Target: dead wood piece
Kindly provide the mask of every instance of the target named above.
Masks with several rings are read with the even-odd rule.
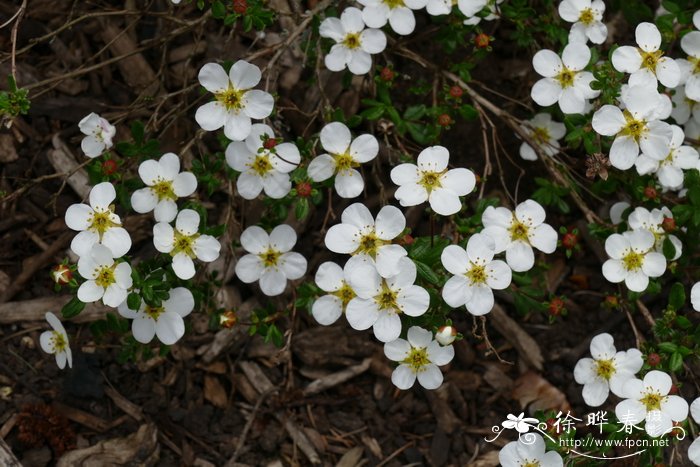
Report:
[[[303,395],[306,396],[317,394],[325,390],[343,383],[361,374],[368,370],[372,362],[372,358],[365,358],[360,364],[352,366],[346,369],[329,375],[312,382],[303,390]]]
[[[9,447],[1,437],[0,440],[0,465],[7,467],[22,467],[22,466]]]
[[[57,173],[71,173],[67,180],[68,185],[83,199],[89,195],[91,188],[86,170],[80,167],[70,149],[65,144],[57,133],[53,136],[52,141],[54,149],[48,151],[47,155],[50,163],[56,169]]]
[[[14,161],[18,159],[18,155],[15,147],[14,140],[13,136],[9,134],[0,134],[0,163],[9,163]]]
[[[84,449],[69,451],[57,462],[57,467],[97,467],[107,465],[117,466],[130,465],[150,466],[155,465],[159,458],[160,447],[157,441],[158,437],[158,430],[154,424],[144,424],[133,434],[122,438],[118,438],[102,441],[95,445]]]
[[[59,296],[53,296],[23,301],[9,302],[0,304],[0,324],[8,324],[20,322],[35,321],[44,321],[46,311],[51,311],[58,315],[60,310],[72,297],[64,295]],[[104,318],[109,308],[97,303],[91,303],[86,305],[85,309],[78,315],[69,321],[78,323],[91,322]]]
[[[541,372],[543,365],[544,359],[540,348],[536,341],[515,321],[507,315],[505,311],[496,303],[490,313],[493,318],[490,322],[516,349],[523,360]]]
[[[68,406],[55,401],[51,404],[56,411],[70,420],[85,426],[97,432],[103,432],[108,430],[111,426],[111,424],[104,420],[91,414],[76,408]]]
[[[369,339],[361,339],[347,332],[343,327],[336,326],[328,327],[313,327],[295,334],[292,341],[292,351],[307,367],[316,368],[332,365],[345,364],[349,361],[351,365],[361,358],[367,358],[374,354],[379,346]],[[318,348],[332,348],[334,352],[319,352]]]
[[[217,377],[209,375],[204,375],[204,398],[208,401],[212,403],[215,407],[224,408],[228,405],[228,397],[225,389]]]
[[[151,86],[156,87],[152,91],[156,90],[158,85],[157,76],[142,54],[138,53],[122,59],[117,62],[119,69],[127,84],[138,89],[142,89]],[[109,49],[113,56],[118,57],[131,53],[139,47],[132,38],[117,26],[107,21],[102,21],[102,27],[101,36],[104,42],[108,45]]]
[[[133,403],[127,399],[114,389],[110,387],[106,387],[104,391],[107,396],[111,398],[115,405],[127,414],[133,418],[138,421],[143,420],[144,417],[143,412],[139,406]]]
[[[425,390],[424,393],[428,400],[431,409],[436,418],[438,426],[446,433],[449,434],[453,433],[457,427],[461,425],[461,421],[454,412],[447,401],[438,395],[436,391]],[[440,388],[445,388],[447,383]]]
[[[336,465],[336,467],[356,467],[360,465],[360,461],[362,457],[363,453],[363,448],[358,446],[353,448],[349,450],[344,454]]]
[[[263,372],[261,368],[256,363],[249,361],[241,361],[239,365],[247,378],[251,383],[258,393],[266,393],[272,391],[275,387]]]
[[[206,42],[202,41],[202,42],[191,43],[180,46],[171,50],[168,55],[168,63],[174,63],[179,62],[195,56],[200,55],[206,52],[207,46]]]

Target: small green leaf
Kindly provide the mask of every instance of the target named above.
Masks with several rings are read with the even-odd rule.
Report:
[[[683,358],[681,354],[677,352],[671,354],[669,361],[669,371],[673,372],[677,372],[678,371],[682,368],[683,364]]]
[[[64,319],[68,319],[72,318],[80,314],[85,307],[85,303],[81,301],[76,297],[74,297],[62,308],[61,313]]]
[[[663,342],[658,344],[658,349],[665,353],[676,353],[678,348],[677,345],[671,342]]]
[[[440,279],[434,271],[430,267],[423,263],[419,261],[414,261],[417,269],[418,276],[432,284],[439,286],[440,284]]]
[[[683,284],[679,283],[674,283],[671,288],[669,296],[669,304],[674,310],[678,310],[682,308],[685,304],[686,298],[685,290]]]
[[[134,310],[139,310],[141,303],[141,298],[137,293],[131,292],[127,297],[127,305],[129,309]]]

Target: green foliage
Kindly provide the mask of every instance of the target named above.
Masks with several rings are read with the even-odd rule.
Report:
[[[140,121],[137,120],[131,123],[131,135],[133,139],[133,143],[127,142],[118,142],[115,146],[116,150],[125,157],[131,157],[147,159],[148,158],[153,158],[160,155],[159,141],[155,139],[146,139],[144,124]]]
[[[532,194],[532,199],[546,206],[550,206],[558,208],[562,213],[567,214],[571,211],[570,207],[564,198],[570,192],[569,188],[558,185],[543,178],[535,178],[535,182],[539,188]]]
[[[15,80],[12,75],[8,75],[8,91],[0,91],[0,120],[11,120],[21,114],[27,114],[30,107],[30,101],[28,97],[28,90],[22,88],[18,88]]]

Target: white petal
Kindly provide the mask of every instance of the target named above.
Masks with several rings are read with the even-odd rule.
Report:
[[[368,300],[357,298],[355,298],[349,302],[346,311],[346,318],[351,327],[356,330],[365,330],[373,326],[379,316],[379,311],[376,304],[373,300]]]
[[[243,141],[249,136],[252,125],[250,117],[243,113],[233,114],[235,113],[227,113],[223,123],[225,136],[233,141]]]
[[[584,385],[582,395],[586,404],[591,407],[600,407],[607,399],[610,391],[608,384],[603,380],[597,379]]]
[[[542,78],[536,82],[531,91],[531,98],[539,105],[545,107],[552,105],[558,101],[562,93],[561,85],[553,78]]]
[[[441,254],[441,261],[446,270],[450,272],[451,274],[460,275],[464,274],[467,270],[469,266],[469,257],[465,249],[457,245],[449,245],[444,248]]]
[[[229,77],[235,88],[241,90],[253,88],[258,84],[261,78],[261,72],[258,67],[244,60],[240,60],[234,63],[229,72]]]
[[[343,198],[350,199],[359,196],[364,188],[364,182],[362,177],[358,171],[354,169],[348,169],[337,174],[334,183],[335,189],[339,196]]]
[[[471,299],[472,290],[468,285],[468,279],[461,275],[455,275],[448,280],[445,284],[442,291],[442,298],[448,305],[454,308],[465,305],[468,300]]]
[[[443,187],[454,192],[456,194],[460,196],[464,196],[472,192],[476,183],[476,179],[474,174],[471,170],[464,168],[450,169],[447,173],[440,178],[440,182]]]
[[[245,93],[242,98],[243,110],[248,117],[256,119],[262,119],[266,118],[271,114],[274,107],[274,99],[272,95],[262,90],[252,90]]]
[[[195,304],[194,298],[191,292],[186,287],[177,287],[169,290],[169,298],[163,301],[162,305],[165,311],[172,312],[182,317],[184,317],[190,314],[194,308]]]
[[[332,122],[323,127],[320,135],[321,143],[324,149],[333,154],[343,154],[348,150],[352,138],[349,129],[342,122]]]
[[[78,299],[83,302],[87,303],[94,302],[100,299],[104,295],[105,289],[102,287],[98,286],[94,280],[89,280],[81,284],[77,292]]]
[[[446,169],[449,161],[449,152],[444,146],[433,146],[425,149],[420,153],[417,159],[417,166],[422,171],[426,171],[441,172]]]
[[[83,231],[89,228],[91,224],[90,221],[94,212],[94,210],[89,206],[85,204],[73,204],[66,209],[65,222],[70,229],[78,231]]]
[[[551,78],[555,77],[563,68],[561,58],[554,52],[550,50],[544,49],[538,51],[533,57],[533,67],[538,74],[544,77]]]
[[[156,335],[161,342],[166,345],[171,345],[177,342],[185,334],[185,327],[183,319],[179,314],[172,312],[164,312],[159,316],[157,321],[155,324],[155,331]]]
[[[447,216],[455,214],[462,208],[462,204],[457,194],[456,194],[450,190],[440,188],[436,188],[429,194],[429,200],[431,208],[439,215]]]
[[[407,333],[407,339],[410,344],[413,348],[427,348],[429,344],[433,341],[433,334],[429,331],[418,326],[412,326]]]
[[[617,71],[628,73],[633,73],[641,68],[642,58],[639,52],[635,47],[629,46],[621,46],[614,51],[611,58],[613,66]]]
[[[625,125],[626,121],[622,112],[617,106],[609,105],[604,105],[594,113],[592,120],[593,129],[599,134],[606,136],[613,136],[620,132]]]
[[[219,257],[221,245],[213,236],[207,235],[202,235],[196,239],[192,246],[193,252],[200,261],[209,262],[215,261]]]
[[[222,127],[226,121],[227,112],[223,105],[217,101],[213,101],[200,106],[195,113],[195,119],[202,129],[209,131],[215,131]]]
[[[287,280],[285,276],[282,272],[274,270],[266,269],[262,274],[259,281],[260,288],[265,295],[270,296],[276,296],[281,294],[286,287]]]
[[[291,280],[295,280],[301,278],[306,273],[307,265],[307,260],[300,253],[292,252],[282,254],[279,260],[279,265],[287,278]]]
[[[312,306],[312,314],[315,320],[322,325],[330,325],[336,322],[342,314],[342,302],[340,298],[332,295],[325,295],[315,300]]]
[[[197,233],[200,221],[200,217],[196,210],[188,209],[184,209],[177,215],[176,225],[176,229],[181,233],[187,235],[193,235]]]
[[[94,209],[100,211],[104,211],[108,210],[110,205],[116,199],[116,191],[113,185],[108,182],[103,182],[94,186],[89,195],[90,206]]]
[[[198,75],[198,79],[201,85],[210,92],[217,93],[227,90],[229,83],[229,76],[221,65],[214,63],[208,63],[201,68]]]
[[[400,362],[406,358],[411,350],[411,346],[407,340],[399,338],[393,341],[384,344],[384,353],[387,358],[393,361]]]
[[[141,343],[145,344],[150,343],[155,335],[156,325],[154,320],[150,318],[135,319],[132,324],[132,333],[135,340]]]
[[[661,35],[655,24],[644,22],[638,25],[635,31],[635,37],[637,43],[641,49],[647,52],[653,52],[659,50],[661,42]]]
[[[492,290],[487,286],[480,286],[472,287],[472,296],[466,303],[466,307],[469,312],[474,315],[479,316],[489,313],[494,305],[494,298]]]
[[[565,66],[571,70],[576,71],[580,71],[587,65],[590,60],[591,54],[590,49],[585,44],[577,43],[571,43],[564,48],[562,55],[562,61]]]
[[[658,277],[662,275],[665,271],[666,267],[666,259],[662,253],[651,252],[646,254],[642,266],[642,270],[647,276],[652,277]]]
[[[175,273],[178,278],[186,280],[191,279],[195,275],[195,271],[194,264],[191,258],[187,255],[183,253],[178,253],[173,257],[172,262],[172,266]]]
[[[610,360],[616,355],[617,351],[614,345],[614,339],[610,334],[606,333],[598,334],[591,340],[590,347],[590,351],[593,358],[597,360]]]
[[[247,283],[251,283],[259,280],[264,268],[262,261],[257,255],[249,254],[240,258],[236,264],[235,269],[235,273],[242,282]]]
[[[393,384],[398,388],[404,390],[410,389],[414,384],[416,379],[416,375],[409,366],[403,364],[400,365],[393,371],[391,379]]]
[[[132,194],[131,199],[132,208],[139,213],[147,213],[153,210],[158,203],[158,198],[153,191],[149,188],[144,188],[137,190]]]
[[[402,312],[409,316],[415,317],[423,315],[428,309],[430,301],[430,297],[427,291],[421,287],[413,285],[406,288],[399,293],[396,299],[397,304],[400,308]]]
[[[429,390],[436,389],[441,385],[443,381],[443,377],[442,373],[438,367],[433,364],[429,364],[422,369],[424,370],[417,373],[417,378],[419,382],[424,388]]]
[[[194,174],[190,172],[182,172],[175,177],[173,181],[173,190],[175,194],[179,197],[186,197],[191,195],[196,190],[197,186],[197,180]]]
[[[428,200],[428,193],[424,186],[413,183],[405,183],[396,190],[394,194],[395,198],[400,202],[401,206],[414,206],[422,203]]]
[[[549,254],[554,252],[556,248],[558,235],[554,229],[549,224],[541,224],[529,229],[528,238],[531,245],[543,252]]]
[[[102,299],[104,305],[116,308],[123,302],[127,299],[127,291],[116,284],[112,284],[105,289]]]
[[[378,213],[375,224],[376,233],[379,238],[383,240],[391,240],[398,236],[404,229],[406,224],[406,220],[401,210],[393,206],[388,205],[383,207]]]
[[[413,32],[415,28],[415,18],[413,13],[409,8],[403,7],[398,7],[393,9],[388,19],[391,27],[398,35],[407,35]]]
[[[401,320],[397,314],[393,312],[380,312],[378,317],[373,326],[373,331],[375,336],[379,341],[384,343],[392,341],[398,338],[401,332]]]
[[[610,150],[610,161],[612,166],[621,170],[627,170],[633,166],[639,153],[639,147],[633,138],[629,136],[618,136],[613,143]]]
[[[527,271],[533,267],[534,263],[534,253],[530,245],[521,241],[515,241],[506,250],[506,261],[513,271],[520,272]]]
[[[307,173],[312,180],[318,182],[323,181],[333,176],[335,169],[335,163],[333,158],[327,154],[323,154],[318,156],[312,160],[307,169]]]
[[[355,252],[359,246],[359,231],[357,227],[347,224],[338,224],[331,227],[327,232],[325,238],[325,244],[328,249],[336,253],[343,253],[347,254]]]

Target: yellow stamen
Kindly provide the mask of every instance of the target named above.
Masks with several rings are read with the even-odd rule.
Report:
[[[596,371],[597,375],[606,380],[608,380],[615,374],[616,370],[612,360],[596,360]]]
[[[426,365],[431,363],[427,355],[427,348],[412,348],[408,355],[401,363],[408,365],[412,369],[414,373],[417,373],[425,370]]]
[[[274,250],[270,248],[266,251],[258,255],[262,260],[265,267],[276,267],[278,263],[281,253],[280,251]]]
[[[342,43],[346,48],[351,49],[355,49],[359,48],[361,44],[360,35],[359,33],[348,33],[343,40]]]
[[[661,406],[661,403],[665,400],[666,396],[662,396],[656,391],[652,391],[651,388],[646,388],[649,390],[640,401],[641,403],[645,405],[647,411],[660,410]]]
[[[227,111],[236,110],[240,110],[243,105],[243,97],[244,91],[230,87],[225,91],[215,94],[216,100],[223,104]]]
[[[641,269],[643,263],[644,257],[643,255],[635,251],[629,251],[626,255],[622,257],[622,261],[624,266],[626,270],[631,271],[636,271]]]
[[[96,270],[96,276],[95,281],[97,285],[101,287],[106,288],[115,283],[114,270],[116,268],[116,264],[109,266],[102,266]]]
[[[585,8],[581,13],[579,19],[580,22],[587,26],[591,25],[594,21],[594,14],[592,9],[590,8]]]
[[[101,242],[104,233],[109,229],[115,227],[119,227],[121,224],[114,222],[111,218],[113,213],[111,209],[101,211],[94,211],[91,218],[87,220],[90,224],[88,230],[98,233]]]
[[[565,67],[563,67],[559,74],[554,77],[559,83],[562,88],[567,88],[573,86],[576,73],[572,71]]]
[[[173,189],[173,182],[166,180],[160,179],[150,188],[157,196],[159,201],[166,200],[166,199],[175,200],[177,199],[177,195],[175,193]]]
[[[332,293],[342,301],[343,308],[345,308],[352,299],[356,297],[354,290],[343,280],[341,288]]]
[[[171,255],[174,256],[179,253],[183,253],[192,258],[196,256],[193,250],[193,245],[195,240],[201,235],[197,233],[190,236],[182,233],[175,229],[174,234],[174,246]]]

